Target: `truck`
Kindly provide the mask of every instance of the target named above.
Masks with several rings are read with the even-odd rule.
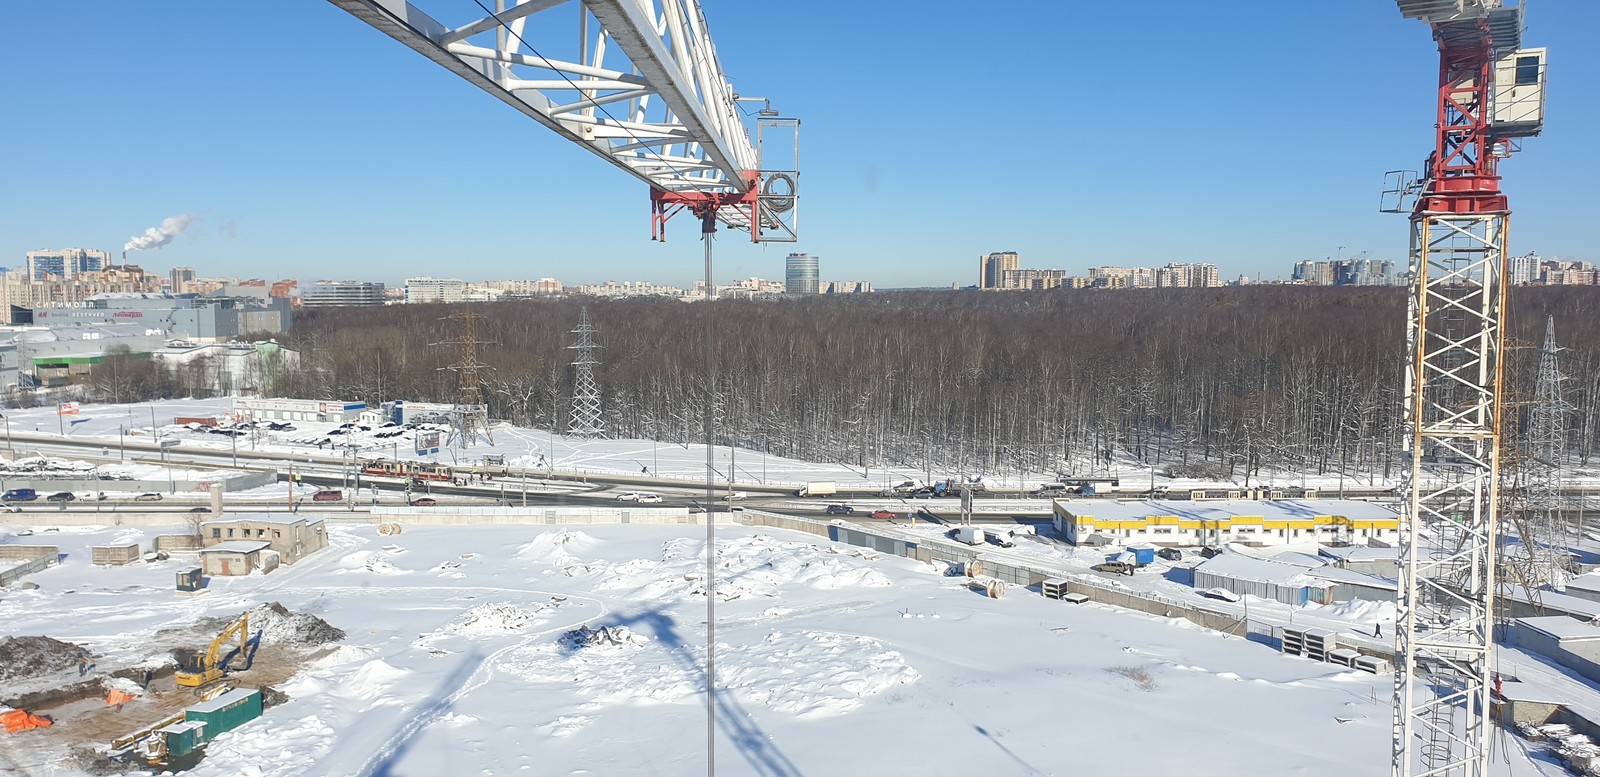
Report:
[[[795,492],[797,497],[831,496],[837,494],[837,483],[834,481],[814,481],[807,483]]]
[[[36,490],[31,488],[19,488],[15,489],[6,490],[0,498],[7,502],[28,501],[33,501],[38,499],[38,495]]]

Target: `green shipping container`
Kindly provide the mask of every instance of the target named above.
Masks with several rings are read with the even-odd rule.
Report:
[[[207,724],[196,721],[186,720],[161,728],[158,733],[163,735],[169,757],[178,758],[189,755],[199,748],[207,741],[206,732]]]
[[[262,695],[258,689],[236,689],[227,692],[210,701],[187,708],[185,712],[185,721],[197,721],[205,723],[205,740],[208,741],[223,733],[227,732],[261,716],[263,709]]]

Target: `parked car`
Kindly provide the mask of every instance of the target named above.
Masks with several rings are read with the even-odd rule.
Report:
[[[852,515],[855,509],[849,505],[843,504],[831,504],[826,507],[826,514],[833,515]]]
[[[627,491],[618,494],[615,498],[618,501],[640,501],[640,494],[637,492]]]
[[[45,500],[53,502],[69,502],[75,500],[76,496],[70,492],[57,492],[47,496]]]
[[[2,498],[7,502],[28,501],[33,501],[37,499],[38,495],[35,489],[27,488],[19,488],[5,491]]]
[[[1129,564],[1122,562],[1112,561],[1094,565],[1091,568],[1095,571],[1105,572],[1117,574],[1132,575],[1136,568],[1133,564]]]
[[[895,514],[888,510],[880,509],[873,511],[870,515],[871,518],[885,520],[894,518]]]
[[[313,501],[325,502],[340,501],[344,498],[341,490],[335,489],[326,489],[315,492],[312,497]]]
[[[437,500],[431,497],[421,497],[412,500],[409,504],[412,506],[436,506]]]
[[[1210,588],[1197,591],[1200,596],[1213,599],[1229,602],[1240,602],[1240,596],[1233,592],[1223,588]]]
[[[1181,561],[1183,557],[1182,551],[1176,548],[1160,548],[1156,554],[1159,558],[1170,561]]]
[[[652,493],[638,493],[636,502],[637,501],[641,503],[658,503],[662,502],[662,496]]]
[[[134,497],[134,501],[159,501],[163,499],[163,497],[160,493],[152,492],[144,492],[146,493],[141,493]]]

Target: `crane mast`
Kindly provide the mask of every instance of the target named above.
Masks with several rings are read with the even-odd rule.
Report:
[[[1501,189],[1497,163],[1517,148],[1517,139],[1538,134],[1542,127],[1544,50],[1522,50],[1523,7],[1496,0],[1396,0],[1403,16],[1429,23],[1440,54],[1435,144],[1420,178],[1405,172],[1389,173],[1384,210],[1410,213],[1410,291],[1407,322],[1408,368],[1405,374],[1406,449],[1410,456],[1401,552],[1392,766],[1394,777],[1486,776],[1488,772],[1494,609],[1496,585],[1502,362],[1509,204]]]

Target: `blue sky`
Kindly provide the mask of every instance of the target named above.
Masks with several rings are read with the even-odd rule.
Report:
[[[1211,261],[1224,275],[1286,276],[1294,259],[1358,255],[1403,259],[1405,218],[1376,212],[1384,170],[1419,167],[1431,144],[1436,54],[1425,25],[1401,18],[1390,0],[1334,3],[1240,0],[1231,4],[1158,2],[745,2],[702,0],[721,59],[738,92],[766,96],[803,124],[801,242],[760,247],[724,232],[717,249],[717,278],[778,277],[790,249],[820,255],[825,279],[868,280],[881,287],[971,284],[982,252],[1016,249],[1025,265],[1082,272],[1092,265]],[[686,285],[701,274],[694,224],[675,220],[666,245],[649,241],[647,191],[635,181],[325,2],[115,2],[7,4],[13,36],[1,50],[0,265],[19,265],[26,250],[71,245],[117,251],[132,235],[184,211],[202,217],[196,228],[162,250],[129,256],[154,271],[187,264],[210,276],[352,278],[397,282],[412,274],[485,279],[556,277],[568,283],[643,280]],[[1600,2],[1543,0],[1530,7],[1526,44],[1552,48],[1548,128],[1501,168],[1513,206],[1512,251],[1600,260],[1593,223],[1595,165],[1580,129],[1598,119],[1581,83],[1600,75],[1600,55],[1587,39],[1600,29]],[[467,18],[472,0],[431,0],[420,5],[449,21]]]

